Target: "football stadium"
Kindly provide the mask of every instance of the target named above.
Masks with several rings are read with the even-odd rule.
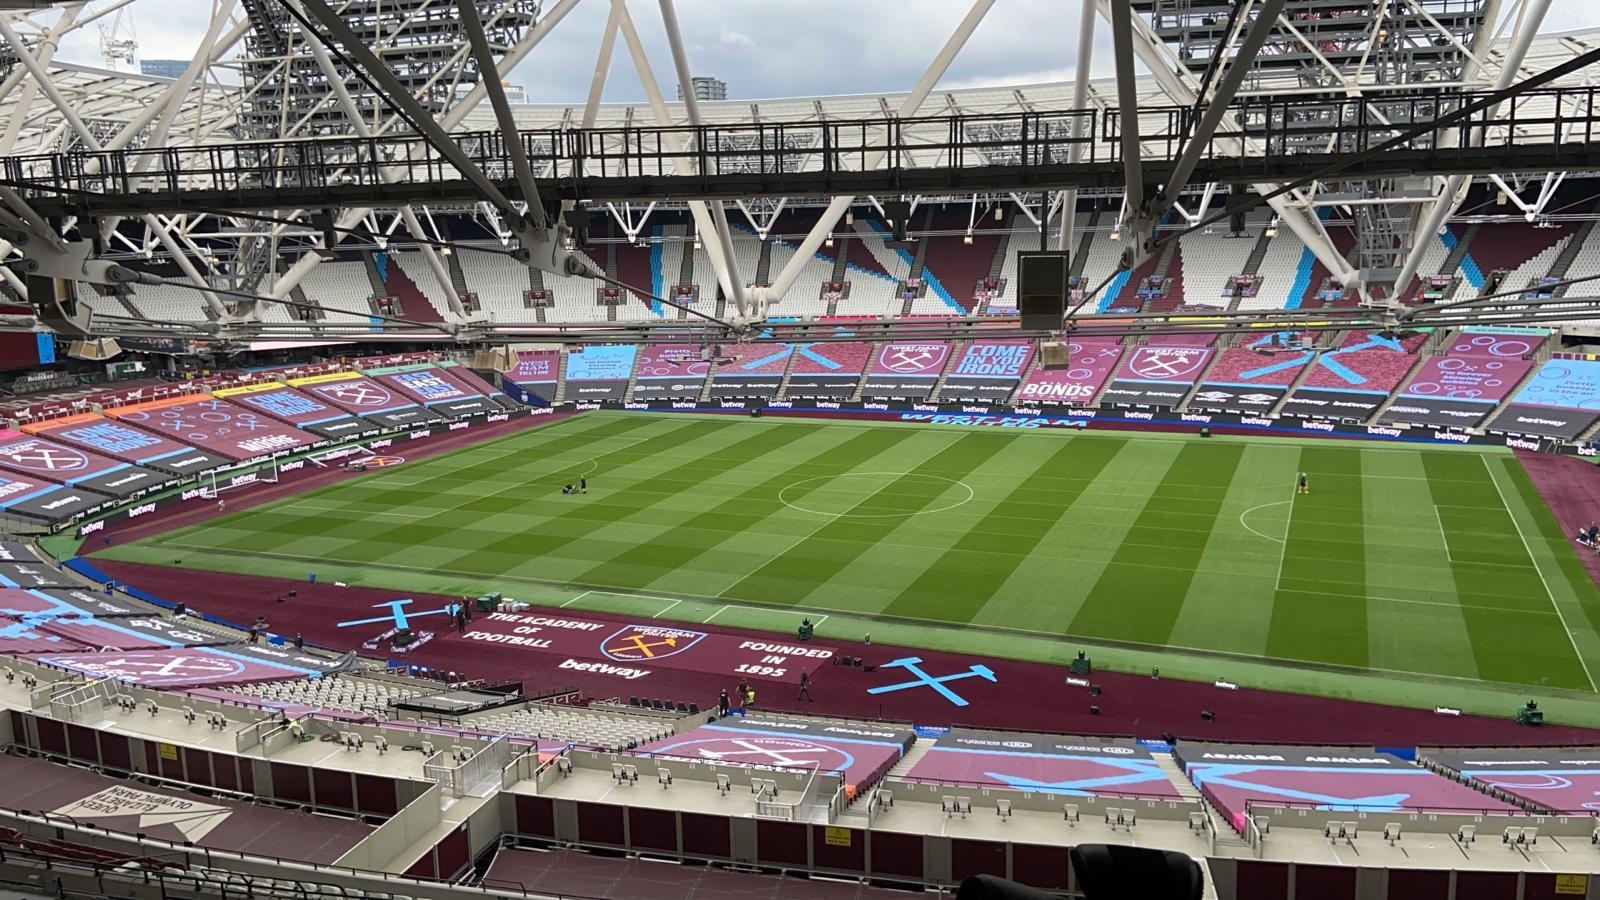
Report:
[[[30,898],[470,898],[886,900],[918,894],[1008,900],[1539,900],[1600,894],[1600,22],[1577,0],[1135,0],[720,4],[702,0],[0,0],[0,723],[0,893]]]

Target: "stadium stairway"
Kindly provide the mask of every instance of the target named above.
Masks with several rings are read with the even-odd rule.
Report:
[[[1215,853],[1220,856],[1239,857],[1252,855],[1254,851],[1248,842],[1234,830],[1228,818],[1207,799],[1186,773],[1183,765],[1170,751],[1164,752],[1151,750],[1151,755],[1179,795],[1185,800],[1201,804],[1206,811],[1215,837]]]
[[[1519,807],[1533,815],[1561,815],[1560,811],[1553,808],[1543,806],[1528,799],[1505,791],[1497,787],[1472,778],[1451,767],[1423,756],[1416,761],[1422,768],[1475,790],[1494,799]]]
[[[1126,338],[1122,338],[1123,342],[1120,346],[1118,359],[1109,367],[1107,376],[1091,398],[1084,401],[1081,405],[1088,407],[1096,406],[1100,401],[1101,395],[1110,385],[1116,372],[1118,372],[1129,351],[1129,347],[1135,345]]]
[[[929,394],[929,402],[936,403],[941,402],[943,389],[951,372],[957,364],[969,341],[952,341],[949,355],[944,367]]]
[[[1203,371],[1187,391],[1184,396],[1174,408],[1180,413],[1188,410],[1190,402],[1202,385],[1206,383],[1212,372],[1222,359],[1227,348],[1224,344],[1224,340],[1219,340],[1214,347],[1211,358]]]
[[[644,353],[641,352],[636,354],[635,362],[630,372],[628,383],[625,389],[624,398],[627,402],[634,400],[634,393],[638,382],[640,365]],[[709,384],[709,377],[707,381]]]
[[[565,401],[564,395],[567,379],[568,357],[567,353],[564,349],[557,352],[558,364],[558,374],[556,395],[553,399],[553,404],[559,404]]]
[[[1069,278],[1077,278],[1081,280],[1094,238],[1094,234],[1102,216],[1102,212],[1097,210],[1087,214],[1081,223],[1076,226],[1081,233],[1081,237],[1069,263]]]
[[[364,270],[369,282],[374,297],[381,297],[388,296],[388,290],[385,284],[382,274],[379,270],[375,255],[372,250],[361,250],[361,258],[364,264]]]
[[[452,252],[447,254],[442,254],[450,281],[458,296],[464,295],[472,292],[467,280],[463,262],[459,253]],[[530,271],[536,271],[530,267]]]
[[[1179,795],[1186,800],[1197,801],[1202,800],[1202,795],[1199,789],[1187,775],[1182,765],[1173,755],[1170,751],[1164,752],[1152,750],[1151,755]]]
[[[873,362],[877,357],[881,342],[871,342],[868,353],[867,360],[863,367],[863,373],[854,390],[849,398],[849,402],[860,402],[865,385],[868,379]]]
[[[700,392],[696,399],[701,403],[708,403],[712,398],[712,391],[714,383],[720,363],[712,361],[708,366],[705,378]]]
[[[786,362],[784,374],[777,391],[773,395],[774,399],[787,400],[787,392],[799,353],[791,352]],[[793,345],[797,348],[802,345]]]
[[[1575,438],[1575,443],[1582,445],[1590,444],[1600,433],[1600,419]]]
[[[1450,329],[1441,329],[1433,334],[1415,354],[1418,358],[1410,371],[1364,424],[1370,425],[1381,423],[1389,408],[1408,390],[1412,383],[1425,368],[1420,364],[1430,357],[1438,355],[1440,351],[1436,348],[1430,351],[1429,347],[1434,339]]]
[[[1257,240],[1243,266],[1240,274],[1247,274],[1252,275],[1257,274],[1273,238],[1269,234],[1270,229],[1262,228]]]
[[[1458,237],[1453,230],[1448,229],[1441,233],[1441,237],[1450,249],[1449,253],[1436,274],[1448,276],[1454,276],[1460,268],[1467,255],[1469,247],[1478,230],[1478,223],[1472,223]]]
[[[1283,409],[1288,400],[1316,370],[1319,353],[1313,356],[1300,370],[1295,376],[1283,395],[1266,414],[1268,418],[1276,419],[1280,417]],[[1328,343],[1330,333],[1325,332],[1318,335],[1314,341],[1313,346],[1323,351],[1336,347],[1338,343]],[[1338,335],[1342,336],[1344,332],[1339,332]]]
[[[909,746],[898,761],[885,773],[884,778],[904,778],[929,751],[933,744],[933,741],[916,740]]]
[[[1542,369],[1542,364],[1550,358],[1554,351],[1560,344],[1560,337],[1552,333],[1538,346],[1528,358],[1532,358],[1533,364],[1520,380],[1507,391],[1503,398],[1482,421],[1480,429],[1492,422],[1507,409],[1527,385],[1536,378]]]

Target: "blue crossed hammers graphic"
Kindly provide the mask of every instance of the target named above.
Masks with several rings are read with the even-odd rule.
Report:
[[[955,706],[962,707],[969,705],[968,701],[944,685],[948,682],[976,676],[992,683],[998,682],[995,673],[985,665],[971,665],[968,671],[935,677],[923,671],[920,666],[922,660],[917,657],[905,657],[883,664],[880,668],[898,667],[907,670],[916,680],[869,689],[867,693],[875,695],[924,686],[930,687],[944,697]]]
[[[397,630],[403,631],[408,629],[408,618],[404,607],[414,602],[409,598],[404,598],[373,605],[375,609],[388,609],[391,613],[387,616],[342,622],[337,624],[339,628],[379,623],[392,623]],[[447,608],[412,613],[412,616],[420,616],[449,613]]]

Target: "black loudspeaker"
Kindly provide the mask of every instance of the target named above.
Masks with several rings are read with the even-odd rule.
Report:
[[[1210,721],[1215,720],[1215,715],[1212,711],[1206,710],[1202,710],[1200,715],[1203,720]]]
[[[1098,716],[1100,713],[1100,707],[1097,705],[1091,705],[1089,708],[1089,714],[1092,716]]]
[[[1056,370],[1070,368],[1070,356],[1069,345],[1063,342],[1055,341],[1042,341],[1039,346],[1042,368],[1046,370]]]
[[[1202,426],[1199,430],[1200,437],[1207,438],[1211,437],[1212,432],[1209,426]]]
[[[750,410],[750,416],[753,418],[760,418],[762,415],[762,410],[759,408],[754,408]]]
[[[1229,218],[1229,224],[1231,233],[1236,235],[1244,232],[1246,226],[1245,215],[1243,212],[1233,212]]]
[[[1068,292],[1069,270],[1068,253],[1060,251],[1027,251],[1019,254],[1018,303],[1022,328],[1031,330],[1056,331],[1062,330]]]
[[[1071,865],[1077,876],[1077,882],[1087,900],[1200,900],[1204,892],[1204,876],[1198,863],[1184,853],[1137,847],[1096,844],[1081,844],[1070,849]]]

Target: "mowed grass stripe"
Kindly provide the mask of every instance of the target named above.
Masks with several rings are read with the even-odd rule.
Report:
[[[647,420],[635,421],[600,418],[589,423],[579,417],[454,452],[371,473],[354,481],[337,484],[302,495],[300,499],[310,502],[329,494],[351,499],[380,498],[389,501],[405,498],[422,504],[434,496],[465,487],[475,488],[471,493],[482,493],[482,484],[486,479],[497,480],[508,469],[569,458],[580,466],[594,456],[631,445],[639,435],[659,431],[659,425]],[[606,442],[625,442],[618,446],[609,446]]]
[[[1460,454],[1477,468],[1425,472],[1418,450],[1314,444],[1300,444],[1013,433],[596,413],[358,479],[182,532],[179,541],[145,562],[202,561],[221,570],[321,576],[408,590],[518,590],[535,597],[570,599],[587,586],[686,597],[708,595],[954,622],[969,621],[1058,636],[1117,596],[1126,598],[1114,613],[1154,634],[1112,634],[1134,640],[1456,676],[1477,676],[1485,631],[1509,642],[1487,651],[1521,676],[1487,675],[1508,682],[1588,687],[1570,671],[1550,676],[1543,658],[1564,646],[1555,609],[1583,631],[1578,646],[1600,648],[1600,599],[1554,521],[1509,457]],[[1444,558],[1446,539],[1465,566],[1538,579],[1530,554],[1550,580],[1556,607],[1540,591],[1457,599],[1457,569]],[[1233,468],[1188,465],[1195,448],[1242,447]],[[561,497],[558,485],[601,456],[590,496]],[[1310,470],[1314,494],[1296,500],[1285,552],[1274,539],[1286,531],[1294,470]],[[1504,608],[1503,624],[1466,631],[1466,607]],[[1523,527],[1492,541],[1478,515],[1486,508]],[[1346,483],[1359,485],[1346,526],[1329,510]],[[947,511],[931,513],[967,496],[938,477],[965,481],[977,496]],[[238,550],[181,546],[183,535],[196,544],[245,538]],[[806,513],[778,503],[777,493],[825,512]],[[1210,516],[1192,514],[1198,494],[1218,506]],[[776,428],[786,430],[761,447],[743,441]],[[1538,647],[1539,655],[1512,659],[1515,646]],[[797,481],[853,471],[855,478]],[[888,516],[864,521],[830,512]],[[1187,583],[1187,591],[1168,590],[1168,578]],[[771,591],[752,587],[775,572]],[[870,475],[910,471],[930,478]],[[1280,558],[1286,590],[1277,590]]]
[[[724,597],[796,604],[815,592],[827,594],[837,588],[829,582],[866,548],[887,537],[916,513],[950,491],[951,485],[939,479],[958,480],[1015,440],[1016,435],[980,433],[963,435],[902,476],[887,476],[884,484],[846,515],[835,518],[770,562],[724,591]],[[820,605],[836,607],[847,600],[847,594],[825,597]]]
[[[381,522],[351,521],[337,531],[317,534],[322,540],[292,539],[276,550],[355,562],[400,561],[407,565],[447,567],[462,555],[483,554],[484,567],[465,569],[499,575],[537,551],[537,540],[483,524],[494,511],[517,510],[531,519],[562,497],[551,485],[530,485],[522,473],[548,464],[542,459],[528,458],[521,463],[501,461],[495,474],[487,477],[475,487],[467,485],[434,494],[428,519],[396,523],[386,520]],[[637,452],[661,452],[700,441],[711,443],[719,437],[712,423],[675,422],[655,424],[642,443],[600,455],[603,464],[621,464]],[[583,436],[576,436],[575,453],[586,453]],[[502,554],[496,565],[487,564],[494,553]],[[521,550],[509,548],[516,541]],[[395,505],[406,508],[397,497]]]
[[[1363,453],[1364,520],[1366,531],[1366,578],[1371,593],[1368,600],[1369,665],[1397,671],[1415,670],[1424,659],[1430,671],[1474,679],[1480,676],[1442,534],[1438,528],[1430,485],[1419,453]]]
[[[722,468],[714,464],[691,467],[679,465],[616,492],[609,488],[586,496],[568,497],[557,494],[551,501],[568,501],[551,510],[551,519],[523,533],[506,534],[488,546],[443,560],[442,566],[459,571],[512,572],[543,557],[552,556],[575,542],[592,539],[601,528],[647,514],[658,504],[678,495],[680,491],[714,478]],[[793,437],[780,426],[762,426],[747,423],[737,426],[721,423],[695,421],[623,452],[645,458],[688,460],[703,458],[714,447],[718,453],[733,459],[756,459],[785,445]],[[613,467],[602,459],[602,472],[590,486],[595,491]],[[688,431],[693,443],[674,439]],[[619,469],[625,472],[626,456],[616,460]]]
[[[1246,445],[1182,605],[1169,640],[1176,645],[1256,655],[1263,653],[1276,593],[1276,578],[1289,519],[1290,491],[1297,473],[1298,450],[1257,442]]]
[[[827,428],[806,430],[784,448],[796,457],[793,463],[774,467],[776,474],[735,496],[722,501],[641,545],[634,546],[577,576],[576,582],[642,589],[678,571],[693,575],[679,590],[690,593],[705,593],[707,574],[729,571],[728,563],[741,575],[770,558],[781,545],[784,529],[769,525],[776,516],[788,511],[807,528],[815,527],[819,517],[789,509],[779,499],[780,492],[791,502],[799,502],[826,482],[823,476],[884,465],[880,459],[915,433],[910,431],[878,430],[859,432]],[[726,558],[731,554],[726,545],[741,538],[754,539],[764,557],[754,564]],[[715,560],[703,559],[715,549]]]
[[[310,491],[291,498],[171,532],[152,539],[156,544],[175,541],[189,545],[246,551],[259,545],[261,533],[281,535],[287,542],[350,530],[360,534],[372,524],[371,512],[398,511],[414,514],[429,512],[427,502],[450,498],[452,493],[417,487],[395,487],[374,491],[366,482],[383,478],[382,472],[372,479],[363,478]],[[590,428],[547,435],[541,429],[538,449],[550,455],[579,451],[601,431],[607,437],[635,432],[642,424],[616,420],[600,429]],[[463,466],[454,452],[415,464],[411,472],[455,469],[470,472],[477,487],[466,496],[481,496],[483,480],[503,474],[509,466],[499,462]],[[392,517],[384,524],[397,524]]]
[[[923,512],[865,550],[835,577],[834,584],[848,589],[853,612],[881,613],[960,541],[975,533],[986,522],[1002,530],[1018,526],[1006,522],[1020,519],[1023,526],[1038,519],[1037,508],[1025,505],[1007,506],[1004,500],[1019,480],[1029,480],[1071,436],[1059,435],[1063,440],[1017,440],[1002,453],[988,457]],[[964,597],[968,620],[978,610],[982,595]],[[989,559],[989,572],[996,576],[1002,571],[993,567],[1003,560]]]
[[[1438,506],[1444,533],[1450,545],[1455,588],[1463,603],[1463,614],[1480,676],[1489,680],[1538,684],[1586,690],[1592,689],[1558,616],[1551,597],[1482,459],[1442,453],[1423,453],[1423,464],[1431,479],[1437,473],[1441,483],[1432,486],[1432,500]]]
[[[1065,633],[1088,593],[1133,527],[1143,507],[1181,451],[1183,443],[1120,438],[1113,441],[1119,450],[1093,480],[1086,480],[1079,496],[1059,517],[1040,542],[1040,550],[1023,560],[973,619],[974,623],[1006,627],[1020,621],[1030,622],[1030,628],[1056,634]]]
[[[948,550],[931,560],[924,572],[882,611],[888,614],[917,618],[967,622],[1002,589],[1004,584],[1123,446],[1121,442],[1104,441],[1088,442],[1067,439],[1052,455],[1029,473],[1018,473],[1016,485],[1004,499]],[[1073,478],[1040,478],[1041,473],[1056,473],[1070,470]]]
[[[1368,666],[1369,652],[1361,450],[1305,447],[1301,452],[1299,469],[1308,475],[1312,494],[1294,495],[1289,528],[1268,634],[1266,653],[1271,656],[1355,666]]]
[[[1184,446],[1084,602],[1068,629],[1069,633],[1164,645],[1169,639],[1192,580],[1244,449],[1243,445],[1224,443],[1195,443]],[[1147,563],[1159,559],[1161,568],[1151,568]]]
[[[797,428],[789,423],[750,423],[748,428],[737,421],[725,422],[728,429],[764,429],[774,434],[775,441],[759,452],[739,451],[724,455],[717,451],[685,457],[695,462],[660,470],[659,459],[644,461],[602,479],[618,497],[648,498],[633,515],[595,527],[584,537],[515,571],[533,573],[536,568],[540,578],[582,583],[582,575],[637,547],[652,544],[673,529],[738,494],[755,477],[763,477],[792,465],[809,453],[824,453],[838,441],[829,435],[836,429]],[[692,593],[712,592],[727,581],[707,573]],[[740,431],[735,430],[722,438],[730,444]],[[579,506],[594,498],[572,498]],[[549,527],[562,527],[560,522],[550,522]]]

